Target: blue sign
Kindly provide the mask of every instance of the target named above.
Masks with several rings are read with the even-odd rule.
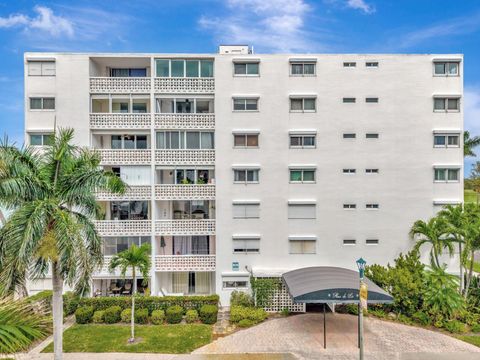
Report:
[[[238,271],[239,269],[239,262],[232,262],[232,271]]]

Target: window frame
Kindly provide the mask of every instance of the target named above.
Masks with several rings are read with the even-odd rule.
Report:
[[[356,169],[354,168],[344,168],[343,167],[342,174],[347,175],[355,175],[356,173]]]
[[[289,133],[289,148],[292,149],[315,149],[317,144],[316,134],[311,133]],[[292,138],[300,138],[301,145],[292,145],[291,140],[292,142]],[[313,138],[313,141],[314,145],[305,145],[305,138]]]
[[[460,112],[461,106],[461,97],[459,96],[434,96],[433,99],[433,112],[438,113],[456,113]],[[448,108],[448,104],[449,100],[456,100],[457,102],[457,108],[455,109],[450,109]],[[436,109],[435,106],[436,100],[443,100],[444,108],[442,109]]]
[[[213,79],[215,75],[214,59],[204,58],[155,58],[155,78],[194,78]],[[187,61],[198,61],[198,76],[195,77],[191,76],[187,76]],[[183,61],[183,76],[172,76],[172,61]],[[158,74],[157,61],[160,60],[168,61],[168,76],[159,76]],[[202,76],[202,62],[211,62],[212,66],[212,76]]]
[[[261,236],[259,235],[233,235],[232,238],[232,253],[235,254],[242,254],[246,255],[253,254],[260,254],[261,244]],[[245,245],[250,241],[257,243],[258,243],[258,248],[249,248],[247,247],[249,246],[244,246],[244,251],[235,251],[236,247],[234,245],[236,241],[239,242],[241,241],[245,243]]]
[[[366,168],[365,171],[366,174],[369,175],[379,174],[379,168]]]
[[[346,246],[353,246],[357,245],[357,243],[356,239],[348,238],[344,238],[342,241],[343,245]]]
[[[365,67],[368,68],[379,68],[379,62],[377,61],[366,61],[365,63]]]
[[[294,201],[294,202],[289,201],[287,204],[287,219],[290,220],[313,220],[317,219],[317,204],[313,202],[301,202],[303,201],[298,202]],[[298,214],[293,214],[293,209],[297,209],[298,210],[301,206],[305,207],[305,214],[309,214],[308,211],[312,211],[313,209],[313,214],[310,214],[310,216],[302,216],[300,217],[296,215]],[[291,211],[292,208],[292,213]],[[292,216],[295,215],[297,216]]]
[[[366,97],[365,99],[365,103],[370,104],[378,104],[379,102],[379,98],[377,97]]]
[[[343,206],[343,210],[356,210],[357,208],[357,204],[355,203],[344,203]]]
[[[356,68],[356,62],[352,61],[344,61],[343,64],[343,68]]]
[[[233,133],[233,148],[236,149],[257,149],[260,147],[259,144],[259,133],[250,133],[246,132],[244,133],[240,132],[237,132]],[[257,139],[257,145],[255,146],[249,146],[248,143],[248,137],[256,137]],[[236,137],[244,137],[245,145],[236,145]]]
[[[289,237],[288,240],[289,250],[289,254],[292,255],[313,255],[317,254],[317,239],[310,238],[304,237],[292,238],[294,237]],[[301,244],[301,252],[296,252],[292,251],[292,244]],[[313,252],[306,252],[307,243],[311,245],[312,242],[314,244],[313,248]]]
[[[316,168],[298,168],[294,167],[296,168],[289,168],[289,183],[292,184],[315,184],[317,179],[316,172]],[[296,172],[294,171],[301,172],[301,180],[298,181],[292,180],[292,172]],[[306,172],[313,172],[313,180],[304,180],[305,175],[303,174]]]
[[[433,76],[436,77],[459,77],[460,75],[460,66],[461,60],[445,60],[437,59],[439,60],[435,60],[432,62],[433,68]],[[445,72],[446,73],[436,73],[436,64],[444,64]],[[457,70],[456,74],[450,74],[449,72],[450,68],[450,64],[456,64],[457,66]]]
[[[292,113],[316,113],[317,111],[317,97],[315,96],[300,96],[298,97],[290,97],[289,100],[289,112]],[[298,110],[294,109],[292,109],[292,100],[301,100],[302,102],[302,109]],[[314,105],[314,109],[305,109],[305,100],[313,100]]]
[[[29,145],[35,147],[39,147],[50,146],[51,144],[46,143],[46,139],[51,136],[51,140],[54,140],[54,132],[28,132],[28,139]],[[40,136],[41,138],[41,144],[37,145],[33,145],[31,140],[32,136]]]
[[[343,97],[342,99],[342,103],[347,104],[351,104],[356,103],[356,97]]]
[[[233,61],[233,76],[236,77],[260,77],[260,61]],[[245,74],[239,73],[241,74],[236,74],[236,65],[245,65]],[[249,65],[253,65],[251,64],[257,65],[257,73],[251,73],[253,74],[248,73],[248,71]]]
[[[249,280],[226,280],[222,279],[222,290],[235,290],[240,289],[245,290],[249,288],[248,284],[249,282]],[[246,286],[245,287],[237,286],[231,287],[224,285],[227,283],[245,283]]]
[[[366,133],[365,136],[366,139],[379,139],[379,133]]]
[[[259,112],[259,97],[232,97],[232,112],[238,112],[242,113],[247,112]],[[256,104],[256,109],[247,109],[247,101],[249,100],[255,100]],[[235,102],[237,101],[243,101],[244,105],[244,109],[235,109]]]
[[[380,208],[380,207],[379,203],[366,203],[365,205],[365,209],[368,210],[379,210]]]
[[[27,76],[38,77],[52,77],[56,76],[56,61],[54,60],[43,60],[27,59]],[[30,64],[31,64],[34,63],[39,64],[40,68],[40,74],[36,75],[30,73]],[[45,74],[44,71],[44,66],[46,66],[46,64],[54,64],[53,73],[54,74]]]
[[[289,75],[293,77],[315,77],[317,76],[317,72],[316,61],[290,61],[289,66]],[[294,74],[292,70],[293,70],[293,65],[302,65],[302,73],[300,74]],[[313,74],[305,74],[305,65],[313,65],[314,70]]]
[[[344,138],[342,139],[346,139],[348,140],[352,139],[356,139],[356,133],[343,133],[342,137]],[[349,136],[349,135],[353,135],[354,136]]]
[[[459,183],[461,179],[461,172],[460,174],[461,167],[444,167],[438,166],[440,167],[434,167],[434,178],[433,176],[434,183]],[[445,172],[445,180],[437,180],[436,178],[437,170],[444,170]],[[449,172],[454,170],[457,174],[457,179],[455,180],[449,180]]]
[[[461,140],[460,133],[434,133],[433,136],[433,147],[436,148],[460,148],[461,144]],[[443,137],[445,142],[444,145],[438,145],[434,142],[436,137]],[[451,137],[455,137],[458,139],[457,144],[458,145],[449,145],[449,138]]]
[[[56,106],[57,106],[56,102],[56,98],[53,96],[31,96],[27,99],[29,99],[29,111],[38,112],[36,111],[55,112],[56,110]],[[46,99],[53,100],[54,109],[45,109],[44,106],[44,100]],[[33,108],[32,110],[32,100],[35,99],[40,99],[41,103],[41,108]]]
[[[239,168],[233,168],[233,183],[236,184],[242,184],[246,185],[251,184],[259,184],[259,176],[260,168],[243,168],[237,167]],[[236,172],[245,172],[245,181],[241,181],[235,180],[236,178]],[[249,171],[256,172],[257,176],[256,175],[257,180],[255,181],[248,181],[248,173]]]
[[[378,246],[379,244],[379,239],[377,238],[366,238],[365,240],[365,244],[368,246]]]

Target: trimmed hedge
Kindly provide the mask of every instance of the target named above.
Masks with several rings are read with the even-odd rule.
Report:
[[[75,315],[76,321],[79,324],[83,324],[90,323],[94,314],[94,310],[93,307],[89,306],[83,306],[85,307],[80,307],[75,311]]]
[[[104,315],[105,311],[101,310],[97,311],[95,311],[92,318],[93,323],[103,323],[104,321]]]
[[[165,320],[165,311],[163,310],[153,310],[151,316],[151,320],[152,324],[157,325],[162,325]]]
[[[468,330],[467,326],[463,323],[457,320],[450,320],[444,324],[445,329],[451,333],[460,334],[466,333]]]
[[[131,309],[129,308],[125,309],[121,312],[121,321],[125,323],[130,323],[131,321]]]
[[[121,313],[122,309],[118,306],[113,306],[104,310],[104,322],[108,324],[111,324],[120,322],[121,318]]]
[[[70,291],[63,294],[63,305],[64,315],[66,316],[74,314],[78,307],[79,307],[80,297],[73,292]],[[31,303],[41,303],[48,307],[48,308],[52,308],[52,300],[53,294],[52,290],[45,290],[38,293],[27,298],[27,301]]]
[[[167,309],[165,313],[166,315],[166,321],[170,324],[177,324],[181,322],[183,315],[184,310],[181,306],[177,305],[175,305],[168,308]]]
[[[243,319],[239,321],[237,325],[242,328],[245,328],[250,327],[256,324],[255,322],[249,319]]]
[[[252,322],[257,323],[264,321],[269,315],[261,308],[248,307],[238,306],[232,306],[230,310],[230,321],[234,323],[238,323],[245,319],[251,320]]]
[[[199,318],[199,316],[197,310],[191,309],[186,311],[185,319],[187,323],[191,323],[198,322]]]
[[[215,324],[217,321],[218,307],[215,305],[204,305],[200,308],[199,315],[200,318],[203,324]]]
[[[167,296],[163,297],[153,296],[136,296],[135,301],[135,306],[139,308],[147,308],[150,315],[155,310],[161,309],[165,311],[167,308],[172,306],[177,305],[187,310],[192,309],[199,311],[203,305],[218,305],[219,299],[219,295],[209,295],[207,296]],[[100,310],[104,310],[112,306],[119,306],[123,310],[131,307],[131,296],[121,296],[119,297],[104,297],[84,298],[80,299],[79,306],[92,306],[95,311]]]
[[[148,309],[142,308],[138,308],[140,309],[135,309],[134,314],[134,319],[135,323],[140,324],[144,324],[148,323]]]

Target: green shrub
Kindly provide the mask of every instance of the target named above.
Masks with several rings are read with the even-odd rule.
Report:
[[[471,331],[475,333],[480,333],[480,323],[476,323],[478,324],[473,324],[471,327]]]
[[[120,322],[121,318],[121,313],[122,309],[118,306],[113,306],[104,310],[104,319],[105,323],[110,324],[116,323]]]
[[[255,323],[263,322],[269,315],[264,310],[260,308],[248,307],[236,306],[232,306],[230,310],[230,320],[234,323],[238,323],[242,320],[246,319],[250,320]]]
[[[374,316],[382,319],[387,317],[388,316],[382,308],[372,307],[369,310],[368,308],[368,313]],[[358,313],[358,309],[357,307],[357,311]]]
[[[64,312],[65,316],[68,316],[74,314],[79,305],[80,299],[78,295],[71,291],[67,292],[63,295],[63,304]]]
[[[191,309],[189,310],[187,310],[186,314],[185,319],[187,323],[193,323],[198,321],[199,320],[199,316],[197,310]]]
[[[140,324],[144,324],[148,323],[148,309],[142,308],[138,309],[135,309],[134,315],[134,319],[135,323]]]
[[[254,302],[252,296],[248,293],[243,291],[235,290],[231,293],[230,300],[230,305],[233,306],[242,306],[249,307],[254,305]]]
[[[129,307],[128,309],[124,309],[121,313],[121,321],[125,323],[130,323],[131,321],[131,310]]]
[[[247,319],[243,319],[239,321],[237,325],[240,327],[245,328],[250,327],[256,324],[251,320]]]
[[[412,319],[411,318],[407,316],[402,314],[398,314],[397,319],[399,321],[407,325],[412,325],[414,323]]]
[[[53,291],[51,290],[45,290],[38,292],[38,293],[27,298],[27,301],[31,303],[41,303],[49,307],[53,306],[52,305],[52,301]]]
[[[281,315],[286,317],[290,315],[290,310],[287,308],[283,308],[280,313]]]
[[[463,323],[457,320],[452,320],[445,322],[444,326],[446,330],[452,333],[459,334],[466,333],[468,329],[467,330],[467,326]]]
[[[165,311],[163,310],[154,310],[151,315],[151,320],[152,324],[157,325],[163,324],[163,323],[165,320]]]
[[[412,319],[418,323],[425,326],[429,325],[431,322],[430,316],[424,312],[422,311],[417,311],[412,315]]]
[[[85,306],[83,307],[79,307],[75,312],[75,318],[77,323],[79,324],[83,324],[90,323],[92,319],[94,312],[94,311],[93,307],[89,306]]]
[[[181,322],[183,315],[184,310],[181,306],[175,305],[168,308],[167,309],[165,313],[166,315],[166,321],[170,324],[177,324]]]
[[[217,321],[218,307],[215,305],[204,305],[200,308],[199,315],[200,318],[203,324],[215,324]]]
[[[105,311],[101,310],[97,310],[99,311],[95,311],[92,318],[93,323],[103,323],[104,321],[104,317]]]

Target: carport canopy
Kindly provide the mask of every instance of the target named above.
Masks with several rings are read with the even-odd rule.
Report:
[[[339,267],[334,267],[321,266],[317,267],[307,267],[287,272],[282,275],[282,279],[288,290],[294,302],[301,303],[354,303],[359,304],[359,273],[355,271]],[[393,297],[365,276],[364,281],[368,287],[368,303],[393,303]]]

